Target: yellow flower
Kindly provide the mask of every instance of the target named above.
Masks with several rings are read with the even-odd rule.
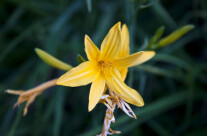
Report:
[[[101,45],[101,49],[100,51],[86,34],[85,39],[85,50],[89,61],[84,62],[77,66],[78,67],[73,68],[59,78],[57,82],[58,85],[68,86],[73,87],[86,85],[92,82],[89,97],[89,105],[88,110],[91,111],[96,105],[99,101],[104,92],[105,85],[107,85],[109,89],[118,95],[127,102],[133,104],[137,106],[143,106],[144,104],[143,100],[139,93],[135,90],[127,86],[123,81],[126,76],[127,72],[127,68],[133,66],[140,64],[148,60],[154,56],[156,52],[150,51],[143,51],[139,52],[129,55],[129,36],[128,31],[126,26],[124,24],[122,32],[120,27],[121,23],[119,22],[113,26],[108,33],[104,39]]]

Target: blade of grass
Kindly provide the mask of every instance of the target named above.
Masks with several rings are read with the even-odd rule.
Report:
[[[53,136],[59,136],[60,134],[60,130],[62,122],[63,116],[62,118],[63,114],[63,108],[64,104],[65,92],[63,88],[64,87],[59,87],[56,92],[56,101],[54,111],[55,116],[54,121],[53,132]]]
[[[80,1],[76,1],[68,7],[56,20],[52,25],[50,29],[51,33],[54,34],[60,31],[65,25],[70,18],[74,13],[76,11],[80,8],[81,4],[81,3]]]
[[[58,7],[57,9],[57,5],[49,3],[37,1],[33,1],[21,0],[15,1],[17,0],[6,0],[8,3],[8,1],[13,4],[20,7],[23,7],[29,11],[36,14],[41,16],[44,17],[51,15],[51,12],[57,11]]]
[[[154,12],[155,13],[156,13],[158,17],[166,23],[171,29],[175,29],[177,25],[176,24],[174,20],[173,19],[162,5],[158,0],[156,3],[155,3],[151,6]]]
[[[165,54],[159,54],[159,53],[155,55],[156,56],[151,59],[153,60],[160,61],[164,62],[171,63],[182,68],[183,68],[187,69],[188,65],[188,63],[181,59],[174,56],[169,55]]]
[[[86,0],[88,12],[91,12],[92,10],[92,5],[91,0]]]
[[[13,121],[12,118],[13,117],[15,113],[14,109],[10,108],[4,117],[4,119],[2,120],[0,129],[1,135],[8,135],[8,132],[5,130],[9,130],[11,122]]]
[[[32,34],[33,30],[37,29],[41,24],[42,23],[36,22],[35,23],[27,28],[25,28],[25,31],[24,31],[7,46],[2,52],[0,56],[0,65],[4,59],[5,59],[12,50],[14,50],[15,47],[19,44],[20,44],[21,41],[24,40],[24,39]]]
[[[148,121],[147,124],[147,125],[153,129],[159,136],[170,136],[169,132],[163,127],[165,126],[163,126],[159,123],[155,121],[151,120],[152,121]]]
[[[24,105],[21,105],[19,109],[17,110],[19,110],[17,115],[15,119],[13,124],[12,124],[11,128],[8,133],[8,136],[14,136],[15,134],[15,132],[22,117],[23,109]]]
[[[114,8],[110,11],[106,11],[100,18],[98,24],[97,22],[97,26],[95,30],[97,30],[92,34],[92,38],[94,42],[95,43],[101,43],[103,38],[104,38],[104,37],[106,33],[109,28],[109,25],[115,14],[114,11],[115,13],[116,8]]]
[[[166,76],[172,78],[178,79],[182,79],[184,77],[183,74],[184,73],[179,73],[176,71],[168,70],[159,68],[154,66],[146,65],[140,65],[136,67],[136,69],[145,71],[151,73],[162,76]]]
[[[129,33],[131,37],[130,40],[130,44],[129,42],[130,46],[129,44],[131,50],[133,51],[134,49],[134,38],[133,38],[135,34],[136,26],[136,21],[135,21],[131,23],[129,27]],[[129,72],[127,73],[129,73],[128,76],[128,85],[132,87],[133,85],[134,73],[133,75],[134,71],[134,68],[130,68]],[[131,10],[134,11],[134,8]]]
[[[195,66],[191,66],[188,73],[187,78],[187,84],[189,91],[189,97],[187,102],[186,103],[185,117],[184,120],[183,124],[179,127],[178,128],[176,131],[176,134],[180,134],[186,131],[190,126],[192,117],[193,108],[193,104],[195,97],[194,99],[195,91],[195,81],[198,71],[198,70]]]
[[[15,10],[8,19],[5,23],[4,29],[3,27],[3,32],[10,30],[14,27],[22,16],[25,10],[21,7],[16,8]],[[2,31],[0,32],[1,34],[2,32]]]

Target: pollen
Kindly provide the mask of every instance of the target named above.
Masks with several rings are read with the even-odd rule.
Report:
[[[112,63],[109,61],[102,61],[104,60],[100,61],[99,60],[98,65],[102,72],[103,71],[110,69],[112,67]]]

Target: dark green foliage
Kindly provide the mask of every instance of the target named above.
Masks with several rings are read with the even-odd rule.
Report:
[[[79,53],[86,60],[86,56],[84,50],[84,34],[89,35],[96,45],[100,47],[101,42],[110,27],[119,21],[126,23],[129,28],[130,34],[130,45],[131,53],[141,50],[146,50],[147,46],[160,38],[168,35],[172,32],[181,27],[188,24],[193,24],[195,28],[177,41],[164,47],[158,48],[155,50],[157,54],[153,59],[142,65],[129,69],[129,73],[126,81],[127,84],[138,90],[145,100],[145,106],[141,108],[136,107],[132,107],[137,115],[137,120],[132,119],[119,110],[115,111],[116,123],[112,125],[112,129],[122,131],[121,135],[140,136],[163,135],[179,135],[202,136],[207,135],[207,35],[207,4],[206,0],[181,0],[177,1],[173,0],[116,0],[112,1],[106,0],[74,0],[70,1],[66,0],[0,0],[0,102],[1,106],[0,111],[0,136],[23,136],[44,136],[51,135],[58,136],[62,135],[71,136],[81,135],[88,136],[97,134],[101,132],[106,107],[99,103],[92,112],[88,112],[88,98],[90,86],[73,88],[57,86],[49,89],[39,96],[29,108],[28,114],[24,117],[22,116],[23,104],[19,108],[11,109],[18,96],[10,95],[3,92],[7,89],[22,89],[27,90],[50,79],[56,78],[62,75],[63,71],[57,70],[49,66],[40,60],[34,52],[34,48],[38,47],[46,51],[56,57],[74,66],[78,65],[77,56]],[[155,33],[158,28],[160,29]]]

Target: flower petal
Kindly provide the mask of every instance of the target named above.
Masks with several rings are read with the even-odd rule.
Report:
[[[123,82],[125,80],[128,72],[128,68],[124,68],[120,70],[119,69]]]
[[[89,61],[85,62],[84,62],[77,66],[78,67],[73,68],[59,78],[57,82],[58,85],[68,86],[72,87],[86,85],[94,81],[99,74],[99,71],[96,70],[94,63],[93,63]]]
[[[110,89],[116,93],[116,94],[121,95],[119,96],[127,102],[133,104],[137,106],[143,106],[144,104],[144,102],[142,98],[139,93],[135,90],[129,87],[122,81],[121,76],[118,70],[114,69],[111,73],[107,73],[105,74],[106,78],[106,82],[109,88]]]
[[[113,66],[117,67],[118,68],[123,68],[130,67],[143,63],[152,58],[155,54],[155,52],[153,51],[140,51],[142,52],[138,52],[126,57],[120,58],[115,59],[111,60]]]
[[[101,53],[100,52],[99,50],[89,37],[86,35],[85,36],[85,41],[84,39],[85,47],[85,51],[89,60],[92,61],[96,61],[97,60],[97,56]]]
[[[120,22],[119,22],[113,26],[108,33],[104,39],[101,45],[101,54],[100,59],[105,59],[114,58],[118,55],[120,47],[120,45],[119,47],[121,41]]]
[[[130,54],[129,45],[129,32],[127,27],[125,24],[122,26],[121,33],[121,45],[120,43],[121,46],[119,52],[118,58],[119,56],[119,58],[128,56]]]
[[[89,111],[93,110],[93,109],[99,101],[101,97],[103,94],[105,87],[105,81],[102,75],[100,74],[94,81],[91,86],[89,97],[89,105],[88,109]]]

